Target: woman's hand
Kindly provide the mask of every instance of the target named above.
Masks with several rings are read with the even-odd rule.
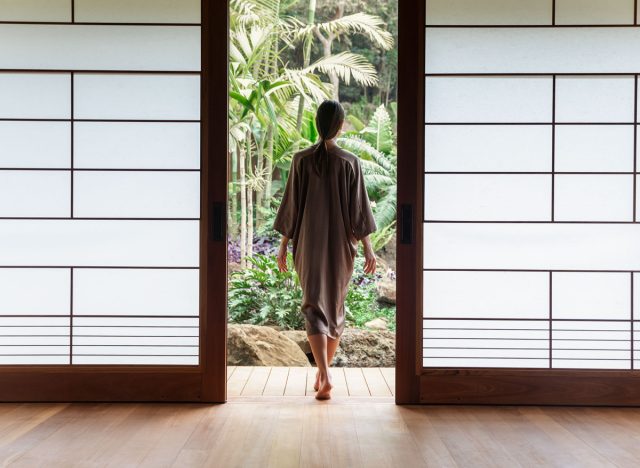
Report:
[[[288,272],[287,261],[287,252],[288,238],[284,237],[283,236],[277,256],[277,261],[278,267],[280,272]]]
[[[374,274],[376,270],[376,258],[371,245],[370,241],[369,236],[362,239],[365,259],[364,272],[366,274]]]

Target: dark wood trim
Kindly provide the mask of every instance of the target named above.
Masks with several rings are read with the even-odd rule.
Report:
[[[422,207],[421,186],[424,130],[424,35],[425,1],[399,0],[398,77],[398,206],[408,205],[412,208],[411,243],[397,243],[397,286],[396,379],[395,400],[397,404],[414,404],[419,402],[419,362],[422,327],[419,314],[422,295],[422,224]],[[402,212],[399,208],[397,223],[399,229],[403,227]],[[404,234],[399,232],[398,241]]]
[[[227,87],[227,33],[228,1],[202,1],[202,63],[201,86],[201,191],[200,247],[200,366],[157,365],[0,365],[0,401],[153,401],[222,402],[226,401],[226,329],[227,303],[226,299],[227,247],[226,241],[213,241],[209,234],[210,208],[214,202],[226,203]]]
[[[74,367],[63,366],[59,371],[47,368],[22,369],[14,372],[3,369],[0,373],[0,402],[33,402],[37,401],[56,402],[83,401],[177,401],[190,402],[203,400],[201,385],[202,377],[197,367],[192,372],[173,372],[169,370],[156,369],[143,372],[136,366],[117,369],[113,366],[104,366],[105,368],[91,372],[84,372]]]
[[[201,254],[201,265],[205,266],[201,279],[201,288],[204,293],[206,308],[200,312],[204,320],[201,335],[201,356],[204,372],[202,378],[202,401],[213,402],[226,402],[226,390],[227,284],[227,216],[224,216],[222,238],[225,240],[213,241],[210,230],[211,221],[210,216],[215,203],[222,204],[226,214],[227,198],[228,139],[228,71],[227,67],[228,45],[228,21],[229,7],[228,0],[202,1],[202,64],[204,72],[202,76],[202,150],[206,164],[202,171],[203,193],[201,235],[206,241],[206,247]]]
[[[502,405],[578,405],[601,406],[640,406],[640,375],[637,371],[621,370],[501,369],[424,369],[420,378],[420,404],[479,404]]]

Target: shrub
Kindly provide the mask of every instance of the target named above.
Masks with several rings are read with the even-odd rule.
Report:
[[[292,255],[288,253],[287,261],[289,268],[289,272],[279,272],[275,255],[265,255],[257,254],[252,257],[247,257],[250,263],[250,267],[231,274],[229,288],[229,318],[232,323],[248,323],[258,325],[277,325],[287,329],[304,329],[304,318],[301,312],[302,292],[297,275],[294,270]],[[363,273],[364,259],[358,256],[354,266],[354,274],[345,301],[345,313],[348,326],[363,327],[366,322],[380,316],[387,317],[391,331],[395,329],[395,309],[391,307],[383,307],[378,303],[374,277]]]
[[[228,294],[229,298],[229,320],[236,323],[247,323],[259,325],[278,325],[287,329],[304,329],[304,319],[300,310],[302,299],[302,294],[297,275],[293,269],[292,256],[289,252],[287,260],[289,272],[279,272],[275,256],[270,256],[258,254],[247,258],[251,265],[247,268],[231,274]]]

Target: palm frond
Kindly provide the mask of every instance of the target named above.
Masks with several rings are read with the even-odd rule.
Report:
[[[380,17],[360,12],[353,14],[327,22],[314,25],[310,25],[299,30],[298,34],[302,37],[303,34],[307,34],[315,28],[326,34],[339,35],[353,33],[359,33],[364,35],[369,38],[375,46],[385,50],[390,50],[394,43],[393,36],[382,27],[386,24]]]
[[[308,73],[312,73],[320,71],[326,74],[335,73],[344,83],[348,85],[352,79],[362,86],[375,86],[378,82],[377,74],[375,68],[364,56],[345,51],[328,57],[324,57],[318,60],[302,71]]]

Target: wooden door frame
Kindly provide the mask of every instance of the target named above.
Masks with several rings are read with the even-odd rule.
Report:
[[[397,288],[396,403],[403,404],[577,405],[604,406],[640,406],[640,370],[601,370],[494,368],[423,368],[421,363],[423,288],[423,224],[424,154],[425,0],[399,0],[398,129],[398,213],[399,241],[406,235],[411,235],[411,244],[398,243],[397,256]],[[403,206],[412,207],[411,223],[403,215]]]
[[[228,0],[201,0],[201,205],[200,228],[200,333],[199,345],[200,361],[199,366],[156,365],[0,365],[0,401],[44,401],[55,402],[78,401],[157,401],[224,402],[226,398],[227,245],[226,234],[228,116],[227,103]],[[214,211],[218,219],[212,219]]]

